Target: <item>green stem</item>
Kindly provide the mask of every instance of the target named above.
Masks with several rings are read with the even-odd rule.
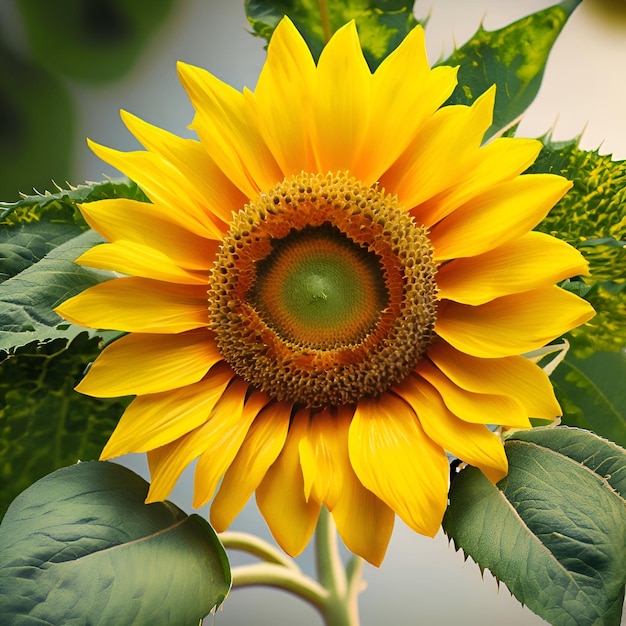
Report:
[[[337,540],[336,527],[329,512],[323,507],[321,511],[316,532],[316,553],[318,577],[321,584],[328,592],[328,596],[323,606],[322,613],[327,626],[359,626],[359,620],[357,599],[361,586],[360,581],[362,562],[357,556],[352,563],[347,576],[340,557]]]
[[[219,538],[226,549],[236,550],[245,552],[270,563],[281,565],[288,569],[301,573],[301,570],[293,560],[275,547],[256,536],[243,532],[227,531],[219,534]]]
[[[327,626],[359,626],[358,606],[357,599],[362,587],[361,582],[362,560],[355,556],[345,569],[339,553],[335,524],[329,512],[323,507],[321,511],[316,532],[316,563],[319,582],[304,574],[295,562],[270,544],[255,536],[247,533],[228,531],[220,534],[220,539],[226,549],[243,551],[265,562],[234,567],[231,571],[233,589],[255,585],[275,587],[293,593],[308,602],[320,612]]]
[[[321,17],[322,26],[324,37],[324,43],[328,43],[331,37],[331,32],[326,3],[326,0],[318,0],[318,4]]]
[[[270,563],[257,564],[234,567],[231,571],[232,575],[232,589],[255,585],[260,585],[276,587],[294,593],[310,603],[324,615],[329,593],[315,581],[302,573],[298,573],[281,565]]]

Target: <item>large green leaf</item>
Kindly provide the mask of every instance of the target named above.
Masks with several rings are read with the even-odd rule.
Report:
[[[568,354],[551,376],[552,381],[564,412],[563,423],[572,426],[576,426],[592,430],[597,434],[613,441],[626,449],[626,361],[626,354],[617,352],[598,352],[587,358],[581,359]]]
[[[0,283],[19,274],[40,261],[50,252],[67,241],[76,237],[82,233],[81,227],[68,224],[62,224],[46,221],[21,224],[15,228],[7,229],[0,229]]]
[[[567,20],[581,0],[565,0],[559,4],[523,18],[499,30],[487,31],[481,27],[469,41],[453,52],[450,57],[441,62],[442,65],[459,65],[458,84],[447,104],[470,104],[493,84],[497,85],[493,122],[484,138],[488,138],[514,124],[534,99],[539,89],[550,50]]]
[[[355,19],[365,57],[372,71],[399,45],[409,31],[418,23],[413,14],[413,0],[327,0],[324,4],[326,12],[321,11],[322,4],[316,0],[245,0],[246,14],[255,34],[269,41],[275,28],[284,15],[288,15],[305,39],[316,61],[330,34],[351,20]]]
[[[87,365],[96,358],[100,350],[100,338],[90,338],[85,331],[68,344],[64,338],[41,344],[34,343],[17,349],[0,362],[0,485],[0,517],[15,496],[37,480],[56,469],[75,463],[77,459],[88,460],[97,459],[127,404],[127,399],[98,399],[82,395],[72,390],[81,378]]]
[[[0,622],[25,624],[128,624],[139,625],[170,624],[194,626],[215,607],[222,603],[230,588],[230,571],[225,551],[208,522],[196,515],[189,516],[169,502],[144,505],[148,484],[131,471],[113,463],[88,462],[61,469],[35,483],[13,502],[0,526]]]
[[[450,505],[444,519],[444,529],[454,542],[482,568],[488,568],[523,604],[555,626],[616,626],[620,624],[626,578],[626,450],[587,431],[564,427],[535,429],[516,433],[505,444],[509,465],[509,474],[495,486],[476,468],[465,469],[453,481],[450,494]]]
[[[91,82],[114,79],[122,75],[129,69],[148,40],[164,20],[173,4],[173,0],[134,0],[130,3],[119,0],[57,0],[53,3],[46,0],[18,0],[17,5],[22,17],[32,53],[40,63],[57,73],[61,73],[75,79]]]
[[[580,354],[600,350],[619,350],[626,345],[626,271],[626,161],[612,161],[610,155],[601,155],[596,151],[586,151],[579,149],[577,140],[555,143],[547,140],[535,164],[528,171],[532,173],[556,173],[572,180],[575,185],[541,223],[537,229],[563,239],[579,249],[590,263],[591,277],[584,278],[584,285],[591,288],[581,293],[596,309],[598,315],[587,324],[570,333],[574,349]]]
[[[43,341],[53,338],[62,338],[69,340],[85,329],[66,322],[52,310],[65,300],[100,282],[112,278],[114,274],[75,265],[74,261],[81,253],[102,241],[101,236],[93,231],[86,231],[55,248],[45,256],[16,275],[4,281],[0,286],[0,350],[8,351],[35,341]]]
[[[66,323],[52,309],[66,299],[95,284],[111,278],[113,274],[76,265],[74,261],[81,253],[102,241],[98,234],[89,230],[78,210],[77,203],[94,201],[105,198],[125,197],[144,201],[146,197],[135,184],[126,180],[119,180],[81,186],[51,194],[27,196],[14,203],[0,203],[0,351],[8,351],[32,342],[58,338],[69,340],[85,329]]]

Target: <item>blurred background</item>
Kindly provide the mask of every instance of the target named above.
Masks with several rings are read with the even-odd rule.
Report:
[[[53,180],[61,186],[120,175],[88,152],[85,136],[123,151],[139,147],[118,118],[120,107],[176,134],[190,136],[191,106],[176,76],[176,60],[202,66],[233,86],[253,88],[264,59],[264,41],[250,35],[241,0],[0,0],[0,200],[17,200],[19,193],[54,189]],[[540,93],[522,121],[517,135],[535,137],[551,131],[555,140],[579,137],[581,146],[626,159],[626,0],[584,0],[566,25],[551,54]],[[442,533],[433,540],[420,537],[397,521],[389,552],[381,568],[366,567],[364,577],[368,588],[359,601],[363,626],[388,622],[397,626],[463,624],[467,626],[532,626],[546,623],[519,604],[505,588],[452,548]],[[462,45],[482,23],[490,31],[555,3],[541,0],[418,0],[415,11],[420,20],[430,15],[426,33],[431,62],[450,54],[455,44]],[[264,589],[236,590],[217,615],[205,621],[216,626],[293,624],[321,626],[322,621],[310,607],[282,592]],[[232,527],[272,539],[252,502]],[[192,469],[186,472],[170,499],[191,513]],[[124,457],[123,462],[147,478],[144,456]],[[309,548],[298,560],[305,571],[313,573],[312,555]]]

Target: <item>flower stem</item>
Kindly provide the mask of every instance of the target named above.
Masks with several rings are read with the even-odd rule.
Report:
[[[362,561],[356,556],[351,563],[347,574],[340,557],[337,542],[336,527],[329,512],[323,507],[321,511],[316,532],[316,549],[317,569],[319,581],[329,594],[321,611],[327,626],[359,626],[359,621],[357,597],[361,587],[361,579]]]
[[[226,549],[236,550],[245,552],[265,561],[271,563],[284,566],[288,569],[301,573],[300,569],[292,559],[270,544],[256,536],[248,533],[232,531],[227,531],[219,534],[219,538]]]
[[[321,511],[316,532],[316,565],[319,582],[303,573],[295,561],[270,544],[256,536],[246,533],[229,531],[220,534],[220,538],[225,548],[245,552],[262,560],[264,562],[233,567],[231,571],[233,589],[255,585],[275,587],[291,592],[309,603],[319,611],[327,626],[359,626],[357,597],[362,587],[361,582],[362,560],[355,556],[345,569],[339,554],[336,529],[334,522],[329,512],[323,507]]]
[[[269,563],[254,564],[234,567],[231,571],[233,589],[254,585],[264,585],[279,588],[294,593],[310,603],[323,614],[328,598],[328,592],[314,580],[303,574],[287,568],[281,565]]]
[[[326,0],[318,0],[318,4],[319,8],[324,36],[324,43],[327,44],[331,37],[331,32],[326,3]]]

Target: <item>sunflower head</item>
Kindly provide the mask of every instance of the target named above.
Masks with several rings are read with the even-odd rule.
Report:
[[[361,398],[379,395],[406,377],[426,351],[432,339],[436,305],[435,266],[426,230],[398,207],[396,199],[381,192],[376,185],[366,187],[342,174],[312,175],[301,174],[287,179],[235,215],[211,273],[209,295],[210,326],[221,354],[240,377],[277,399],[316,408],[357,403]]]
[[[57,312],[74,323],[128,333],[104,349],[77,389],[93,396],[135,395],[101,457],[147,451],[152,479],[148,501],[165,499],[185,467],[196,459],[194,506],[211,501],[211,520],[218,530],[226,529],[253,493],[276,540],[292,556],[307,544],[322,506],[329,508],[347,548],[378,565],[384,556],[396,513],[418,533],[435,535],[447,504],[448,454],[478,467],[494,482],[508,471],[502,442],[490,426],[528,428],[530,417],[552,419],[560,413],[549,381],[541,369],[522,356],[592,317],[590,305],[555,286],[559,280],[588,272],[581,255],[565,243],[532,230],[571,185],[560,176],[522,174],[535,159],[541,146],[534,140],[499,138],[484,146],[481,139],[492,121],[493,88],[469,106],[442,106],[457,84],[455,68],[428,66],[422,29],[417,26],[373,74],[366,65],[353,22],[336,32],[316,63],[294,25],[285,17],[276,29],[255,91],[238,92],[201,69],[180,63],[178,72],[194,106],[197,140],[182,139],[124,113],[124,121],[146,150],[126,153],[91,144],[96,153],[140,184],[150,203],[111,198],[80,207],[88,223],[109,241],[84,253],[77,262],[123,274],[62,303]]]

